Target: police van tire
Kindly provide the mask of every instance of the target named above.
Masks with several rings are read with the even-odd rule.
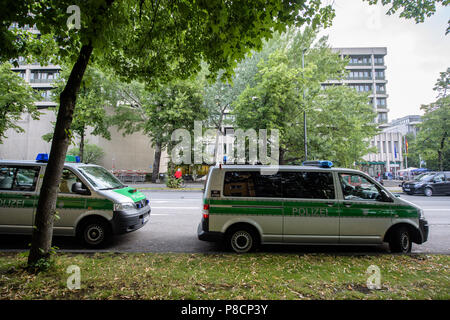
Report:
[[[231,250],[237,253],[246,253],[254,251],[258,247],[259,243],[259,238],[256,232],[252,228],[245,226],[239,226],[231,229],[227,234],[227,244]]]
[[[411,252],[412,244],[411,232],[405,227],[400,227],[393,231],[389,242],[389,246],[392,253],[409,253]]]
[[[92,248],[100,248],[104,246],[110,238],[111,233],[109,227],[106,222],[105,222],[100,219],[89,219],[83,223],[79,231],[79,237],[85,246]]]

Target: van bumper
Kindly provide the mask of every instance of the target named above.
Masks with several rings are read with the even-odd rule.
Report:
[[[203,224],[203,221],[199,223],[197,231],[198,237],[199,240],[213,242],[221,242],[224,238],[223,233],[221,232],[215,232],[205,231],[203,228],[204,222]]]
[[[130,232],[135,231],[143,227],[148,221],[150,216],[151,210],[150,206],[146,206],[134,213],[130,214],[123,211],[114,211],[113,215],[113,219],[111,221],[112,229],[114,234],[122,234]]]
[[[419,244],[426,242],[428,240],[429,230],[429,226],[427,220],[421,219],[419,219],[419,226],[422,236],[421,242]]]

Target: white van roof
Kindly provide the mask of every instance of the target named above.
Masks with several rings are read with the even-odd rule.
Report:
[[[328,171],[349,172],[353,172],[357,173],[362,172],[354,169],[342,168],[324,168],[313,166],[306,166],[284,165],[273,166],[263,165],[218,165],[211,167],[218,170],[223,169],[228,171],[233,170],[237,170],[241,171],[246,170],[254,171],[252,170],[271,169],[269,170],[277,169],[280,171],[288,171],[293,170],[291,171],[308,170],[314,170],[327,172]]]

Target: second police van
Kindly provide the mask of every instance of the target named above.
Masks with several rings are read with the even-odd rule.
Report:
[[[53,234],[59,236],[77,236],[87,247],[98,247],[104,245],[111,235],[125,233],[137,230],[144,226],[149,219],[151,209],[149,203],[144,194],[133,188],[125,186],[119,180],[103,167],[97,165],[74,162],[65,162],[61,180],[59,186],[56,207],[57,217],[54,221]],[[31,235],[34,224],[35,214],[43,178],[46,169],[48,157],[46,154],[40,154],[35,161],[12,161],[4,160],[0,161],[0,234],[20,234]]]
[[[245,165],[227,165],[212,167],[208,175],[203,198],[203,215],[198,228],[198,239],[208,241],[224,241],[234,252],[243,253],[253,250],[260,244],[324,244],[369,245],[389,243],[391,252],[407,253],[411,251],[412,243],[422,244],[428,239],[428,225],[421,208],[392,194],[381,185],[363,172],[357,170],[332,168],[332,163],[328,161],[309,162],[306,166],[281,166],[273,173],[269,167]]]

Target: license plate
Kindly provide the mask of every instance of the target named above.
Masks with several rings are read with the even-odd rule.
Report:
[[[410,189],[408,188],[404,188],[404,191],[410,191]]]

